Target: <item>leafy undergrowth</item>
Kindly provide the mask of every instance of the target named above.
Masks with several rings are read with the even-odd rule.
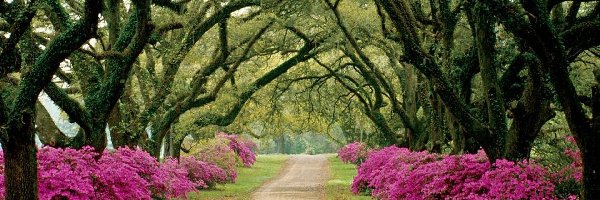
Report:
[[[353,179],[357,173],[356,166],[353,164],[345,163],[338,158],[334,156],[328,158],[330,165],[331,178],[326,184],[325,190],[326,194],[326,198],[329,200],[365,200],[372,198],[368,196],[361,196],[352,194],[351,190],[350,190]]]
[[[287,159],[286,155],[280,155],[277,154],[273,155],[260,155],[256,157],[256,163],[250,168],[243,167],[239,166],[237,169],[238,175],[237,180],[235,184],[217,185],[214,189],[204,190],[199,193],[190,193],[189,195],[190,199],[234,199],[250,199],[253,192],[266,181],[278,175]]]

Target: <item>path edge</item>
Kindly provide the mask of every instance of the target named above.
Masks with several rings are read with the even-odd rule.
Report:
[[[287,158],[286,159],[283,165],[276,176],[274,176],[264,181],[257,187],[253,189],[250,193],[250,197],[253,198],[254,198],[255,194],[256,193],[260,191],[263,187],[269,184],[275,180],[279,178],[289,171],[289,169],[291,165],[291,156],[287,155],[283,155]]]

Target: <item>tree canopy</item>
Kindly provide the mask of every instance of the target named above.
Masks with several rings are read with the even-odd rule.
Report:
[[[439,153],[474,153],[481,148],[492,162],[497,159],[523,160],[544,152],[539,143],[554,133],[573,136],[582,153],[584,168],[584,199],[600,198],[600,134],[600,36],[600,1],[527,0],[519,1],[429,0],[312,0],[292,1],[270,0],[211,0],[199,1],[143,0],[137,1],[101,0],[13,0],[0,2],[0,139],[4,153],[8,199],[33,199],[37,198],[36,175],[36,137],[44,146],[81,148],[89,145],[101,153],[109,143],[113,146],[141,147],[155,157],[179,155],[181,151],[187,151],[183,141],[212,137],[216,129],[244,133],[262,140],[274,141],[305,134],[316,134],[335,143],[343,144],[359,140],[374,146],[394,145]],[[60,114],[49,108],[48,102],[60,107]],[[64,128],[66,123],[78,127],[72,132]]]

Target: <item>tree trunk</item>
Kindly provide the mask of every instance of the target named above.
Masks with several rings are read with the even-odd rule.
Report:
[[[173,152],[173,134],[172,127],[168,132],[165,138],[164,147],[164,153],[165,157],[169,157],[172,156]]]
[[[130,141],[127,139],[129,138],[128,131],[124,130],[120,125],[122,118],[120,109],[118,105],[114,106],[110,114],[109,115],[108,122],[111,139],[112,144],[114,148],[120,147],[123,146],[129,146]],[[134,130],[138,130],[136,129],[134,128]]]
[[[444,125],[442,106],[440,101],[432,87],[431,91],[430,102],[431,102],[430,117],[430,133],[428,151],[435,153],[441,153],[441,142],[444,135],[443,129]]]
[[[476,52],[474,48],[472,48],[462,62],[463,70],[457,70],[460,72],[452,80],[458,83],[458,92],[459,96],[465,103],[465,105],[471,105],[472,87],[472,81],[474,77],[480,70]],[[453,116],[451,112],[447,108],[446,112],[449,123],[453,125],[448,127],[455,127],[450,131],[454,132],[453,139],[454,147],[452,151],[453,154],[466,153],[477,153],[480,147],[474,140],[472,137],[467,137],[465,130],[461,129],[458,121]]]
[[[24,112],[22,120],[11,120],[12,122],[9,129],[8,141],[3,142],[4,160],[4,169],[6,196],[6,200],[29,200],[38,199],[37,174],[37,157],[36,159],[37,148],[35,144],[35,131],[33,121],[34,117],[29,112]]]
[[[101,155],[107,145],[106,128],[106,124],[104,123],[97,123],[97,122],[92,124],[92,126],[91,133],[84,133],[86,134],[84,142],[84,144],[93,147],[96,152],[101,153],[98,155]]]
[[[1,131],[2,147],[4,152],[6,196],[8,200],[22,199],[27,200],[31,200],[38,199],[37,174],[37,166],[35,138],[35,104],[38,97],[43,88],[50,83],[52,76],[56,72],[59,67],[59,63],[67,57],[73,51],[77,49],[96,32],[98,17],[98,13],[101,9],[100,1],[86,0],[84,4],[85,10],[83,17],[66,31],[59,34],[47,45],[43,53],[35,59],[34,65],[25,72],[21,72],[21,80],[16,96],[10,105],[10,109],[6,109],[3,101],[0,106],[0,121],[7,126],[5,131]],[[0,54],[0,60],[3,60],[4,56]],[[19,37],[15,33],[14,38]]]
[[[492,134],[490,138],[492,143],[493,148],[485,149],[491,162],[494,162],[496,158],[501,158],[504,151],[504,140],[507,132],[506,125],[504,102],[500,88],[498,83],[497,72],[496,73],[497,64],[495,61],[495,43],[496,37],[494,31],[494,20],[488,16],[490,16],[490,11],[488,7],[482,3],[476,2],[473,9],[475,26],[475,37],[478,57],[485,97],[488,121]]]
[[[534,141],[539,134],[542,127],[546,122],[554,117],[555,113],[551,110],[549,102],[545,100],[544,93],[545,89],[541,79],[541,71],[539,71],[539,63],[531,63],[529,67],[529,73],[527,86],[522,95],[515,108],[511,109],[513,116],[513,120],[509,131],[506,137],[506,145],[504,155],[507,159],[516,160],[528,159]]]
[[[148,142],[148,150],[150,151],[151,155],[157,158],[159,158],[161,149],[165,138],[169,137],[171,126],[177,119],[175,116],[175,118],[171,118],[167,116],[164,120],[163,118],[159,123],[161,123],[160,125],[154,126],[152,128],[152,141]],[[165,154],[167,154],[167,151],[165,151]]]
[[[597,143],[600,139],[600,132],[596,131],[592,135],[583,142],[586,143],[585,148],[582,149],[583,173],[583,199],[587,200],[591,200],[600,199],[600,160],[597,155],[600,155],[600,147]]]
[[[276,143],[278,148],[277,151],[277,152],[281,154],[285,154],[285,135],[282,134],[279,138],[278,137]]]
[[[418,108],[417,107],[417,98],[418,81],[415,69],[410,65],[404,65],[405,71],[402,75],[397,77],[402,81],[404,81],[400,83],[403,89],[402,96],[403,94],[403,104],[405,108],[406,113],[412,122],[418,122],[417,113]],[[409,128],[406,128],[407,138],[408,136],[408,142],[409,146],[413,146],[417,141],[419,136],[417,135],[418,133],[414,131]]]
[[[4,173],[6,188],[6,200],[18,200],[16,199],[30,200],[38,198],[37,175],[37,163],[35,142],[32,137],[29,141],[23,141],[9,142],[6,148],[4,148],[5,156],[4,154],[5,171],[11,173]],[[34,133],[27,133],[32,135]]]
[[[375,125],[379,131],[382,135],[382,136],[378,143],[383,146],[387,146],[396,144],[397,143],[397,139],[395,133],[389,126],[385,118],[380,112],[379,110],[373,110],[367,112],[368,116]]]
[[[600,145],[597,144],[600,140],[600,84],[600,71],[596,70],[595,69],[594,74],[597,84],[597,85],[592,86],[592,111],[591,130],[585,134],[580,134],[580,138],[577,142],[581,151],[583,167],[583,200],[593,200],[600,199]]]
[[[162,144],[162,140],[160,141],[156,141],[148,142],[148,150],[151,155],[152,156],[158,159],[160,158]]]
[[[450,154],[460,154],[464,152],[465,148],[465,139],[464,135],[460,129],[459,130],[458,126],[452,116],[447,110],[446,112],[446,118],[448,122],[448,126],[450,135],[452,140],[452,149]]]
[[[181,150],[182,144],[184,140],[185,137],[180,138],[182,139],[176,139],[173,141],[173,145],[171,149],[172,149],[171,156],[173,158],[179,159],[181,155]]]

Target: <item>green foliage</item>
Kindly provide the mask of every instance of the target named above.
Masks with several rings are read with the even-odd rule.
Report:
[[[546,123],[543,128],[540,136],[535,141],[531,154],[531,158],[537,162],[545,166],[552,171],[557,171],[572,162],[568,156],[564,154],[565,150],[571,148],[575,148],[574,144],[569,143],[565,138],[571,135],[563,112],[558,112],[556,117]]]
[[[326,182],[325,189],[326,199],[331,200],[365,200],[372,198],[369,196],[361,196],[352,194],[350,189],[354,178],[357,174],[356,165],[349,163],[344,163],[338,158],[334,156],[331,156],[328,158],[329,162],[329,166],[331,174],[331,178]]]

